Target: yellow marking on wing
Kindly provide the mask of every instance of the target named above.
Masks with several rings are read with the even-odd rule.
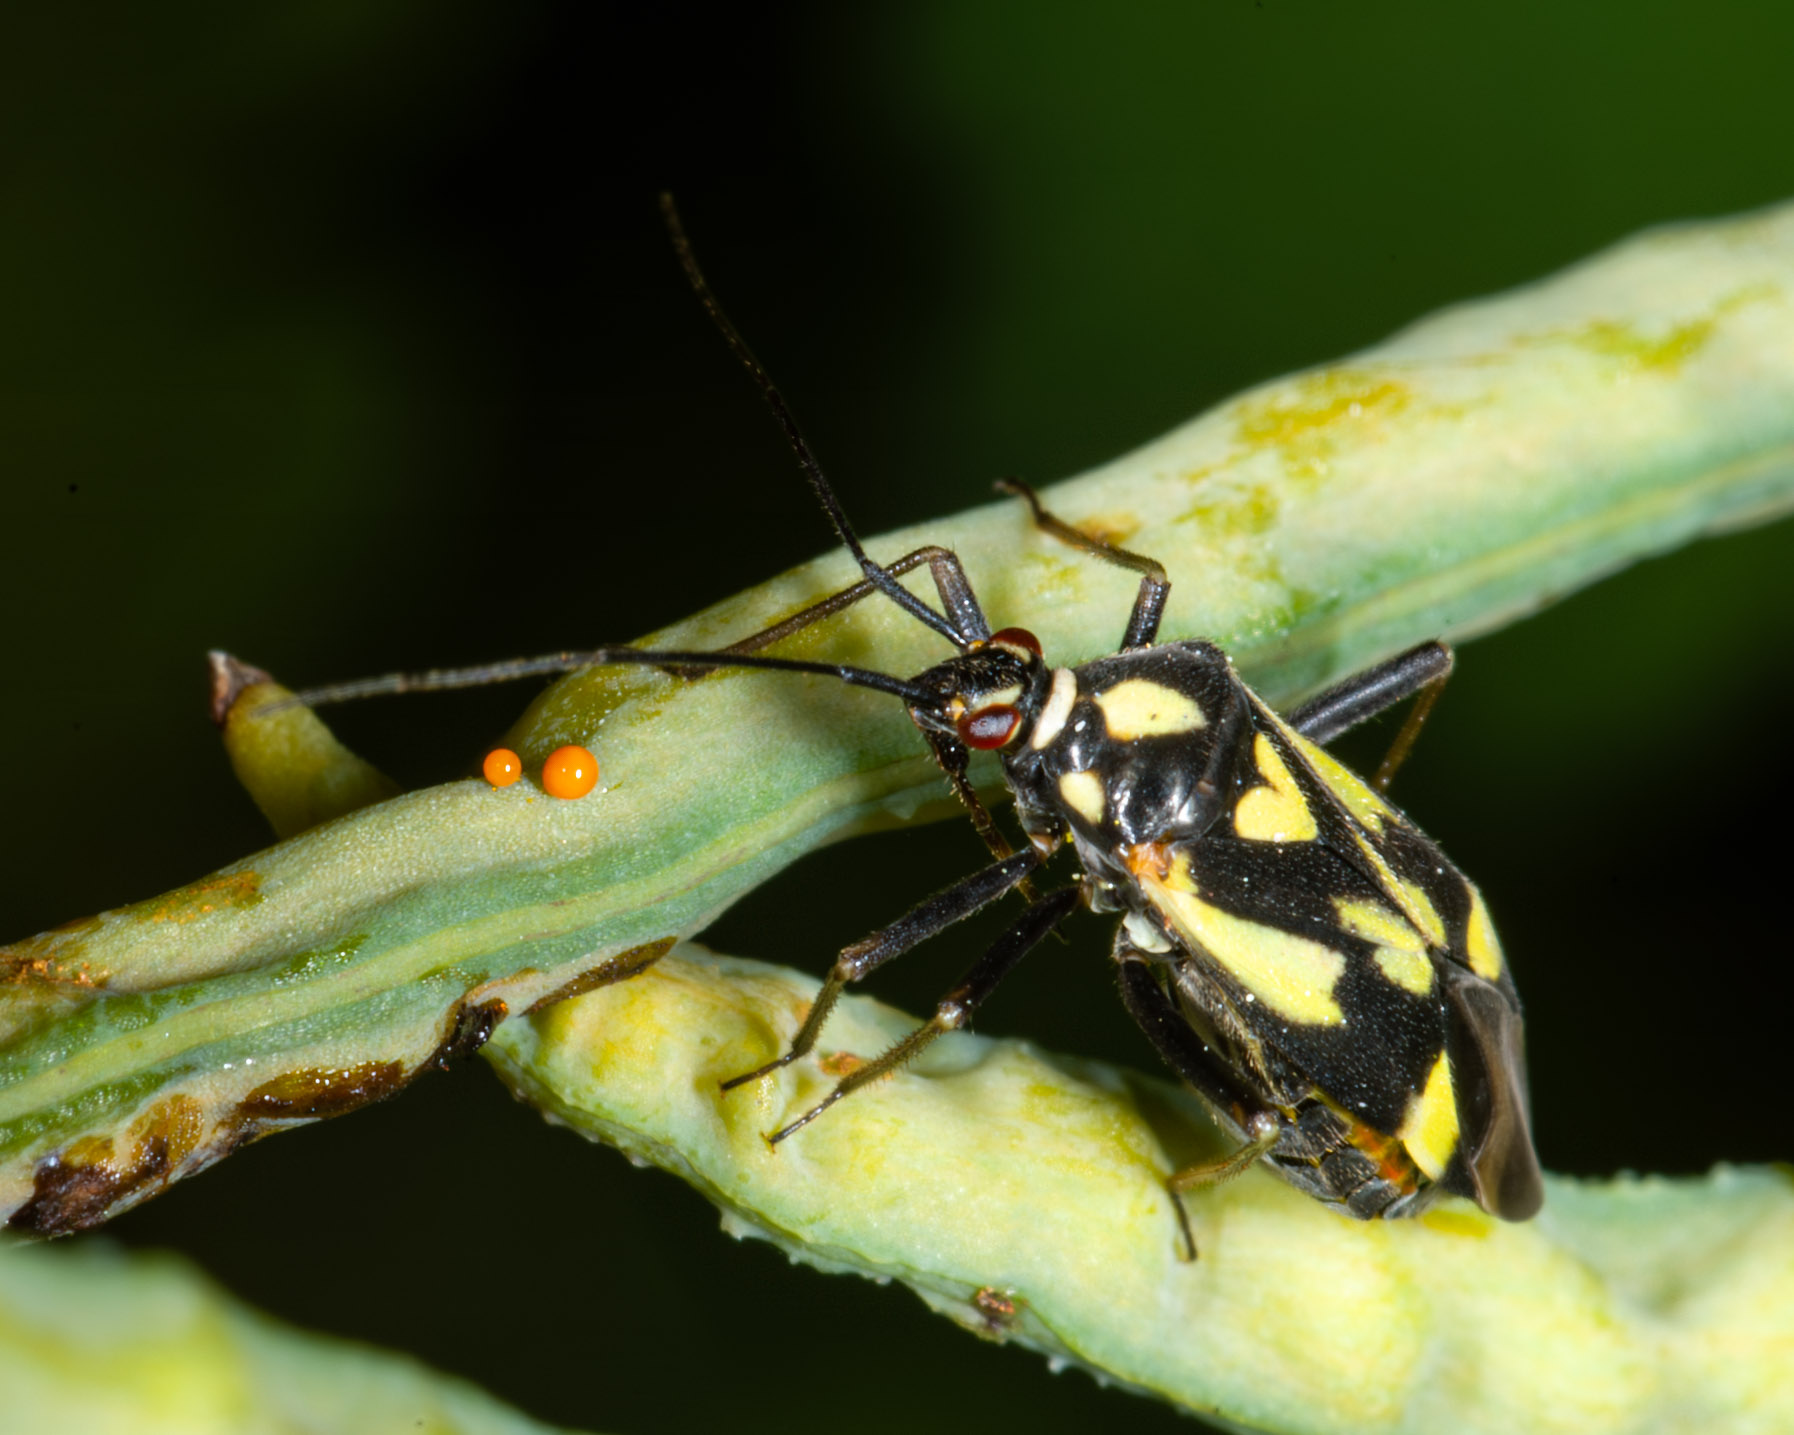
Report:
[[[1378,885],[1410,921],[1418,925],[1413,913],[1409,911],[1401,885],[1385,858],[1360,831],[1353,830],[1351,834],[1360,852],[1370,865],[1377,878]]]
[[[1503,969],[1504,960],[1501,947],[1480,892],[1472,884],[1470,888],[1471,906],[1466,934],[1466,952],[1471,969],[1477,975],[1491,981],[1499,980]]]
[[[1420,888],[1397,877],[1387,861],[1361,832],[1354,830],[1352,836],[1360,851],[1377,875],[1378,884],[1412,926],[1439,946],[1445,945],[1444,927],[1431,901]]]
[[[1383,975],[1394,984],[1417,995],[1427,995],[1433,988],[1434,970],[1423,938],[1407,921],[1374,900],[1337,898],[1334,905],[1343,929],[1378,945],[1373,957]]]
[[[1420,1095],[1411,1103],[1398,1135],[1416,1164],[1430,1179],[1438,1180],[1451,1160],[1458,1144],[1460,1127],[1449,1058],[1442,1052],[1435,1064]]]
[[[1180,853],[1172,874],[1166,880],[1144,875],[1140,884],[1168,923],[1195,948],[1204,952],[1243,985],[1255,1000],[1277,1016],[1308,1025],[1343,1025],[1346,1017],[1332,993],[1345,968],[1345,956],[1331,947],[1223,911],[1197,897],[1186,854]]]
[[[1061,798],[1076,812],[1092,825],[1101,824],[1105,808],[1105,796],[1102,781],[1094,771],[1085,770],[1068,773],[1061,777],[1058,785]]]
[[[1375,792],[1364,780],[1322,748],[1286,728],[1286,734],[1312,766],[1323,783],[1347,808],[1358,821],[1373,833],[1381,834],[1387,821],[1395,817],[1395,810]]]
[[[1374,959],[1381,973],[1393,984],[1419,996],[1427,996],[1432,990],[1435,973],[1431,962],[1424,952],[1390,946],[1379,946],[1374,953]]]
[[[1397,817],[1396,811],[1357,776],[1321,748],[1294,733],[1282,719],[1271,713],[1272,720],[1314,769],[1316,774],[1359,822],[1350,832],[1356,845],[1374,873],[1380,888],[1418,933],[1422,933],[1435,947],[1446,947],[1446,929],[1431,899],[1419,886],[1398,877],[1383,854],[1371,843],[1366,832],[1381,834],[1389,821]],[[1408,966],[1413,979],[1418,980],[1418,968]]]
[[[1187,695],[1159,683],[1144,679],[1128,679],[1094,696],[1094,701],[1103,714],[1108,734],[1121,742],[1143,737],[1171,735],[1198,730],[1206,726],[1206,718],[1199,703]]]
[[[1434,946],[1443,947],[1447,944],[1444,924],[1431,900],[1422,888],[1411,882],[1400,880],[1398,884],[1404,912]]]
[[[1237,802],[1234,813],[1234,827],[1239,836],[1248,840],[1279,842],[1308,841],[1318,836],[1318,826],[1291,773],[1274,745],[1262,733],[1255,736],[1254,758],[1260,774],[1269,786],[1252,788]]]
[[[1335,898],[1334,905],[1341,926],[1352,934],[1374,943],[1415,951],[1424,951],[1424,943],[1412,926],[1400,916],[1378,902],[1367,899],[1342,898]]]

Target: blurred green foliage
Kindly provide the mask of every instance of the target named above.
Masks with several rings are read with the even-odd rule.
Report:
[[[192,5],[19,13],[0,52],[0,433],[9,794],[0,929],[10,937],[174,886],[266,842],[205,721],[203,650],[224,645],[295,683],[587,643],[639,633],[821,550],[827,539],[757,402],[684,293],[657,229],[652,191],[673,186],[722,295],[788,391],[862,525],[870,532],[979,501],[998,472],[1049,481],[1122,451],[1251,382],[1362,346],[1437,305],[1543,274],[1650,222],[1745,209],[1786,195],[1794,11],[1747,3],[1324,7],[1269,0],[1092,11],[1071,4],[797,7],[716,17],[689,6],[383,3],[268,10]],[[1781,1034],[1756,988],[1787,948],[1779,906],[1793,774],[1794,534],[1785,526],[1690,549],[1470,649],[1399,795],[1489,893],[1527,995],[1539,1142],[1548,1165],[1578,1174],[1787,1157],[1787,1128],[1756,1103]],[[725,1243],[698,1197],[533,1123],[478,1068],[422,1084],[397,1104],[256,1149],[119,1223],[123,1240],[181,1245],[247,1297],[284,1316],[418,1351],[549,1420],[632,1429],[774,1422],[867,1385],[951,1394],[938,1426],[1189,1428],[1171,1413],[963,1339],[902,1294],[785,1270],[768,1250]],[[811,966],[975,859],[970,834],[941,827],[826,851],[725,918],[716,945]],[[1105,989],[1097,923],[1014,982],[982,1025],[1136,1065],[1147,1058]],[[346,740],[408,784],[463,773],[524,697],[487,692],[345,714]],[[877,984],[912,1008],[941,988],[981,937],[976,929]],[[531,1268],[582,1269],[599,1300],[525,1320]],[[913,1410],[871,1401],[860,1429],[908,1428]]]

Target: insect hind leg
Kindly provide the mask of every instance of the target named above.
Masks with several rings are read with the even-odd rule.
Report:
[[[907,1064],[943,1034],[964,1027],[1006,974],[1078,905],[1082,891],[1074,885],[1054,890],[1033,906],[976,961],[959,984],[940,1000],[933,1016],[868,1063],[841,1079],[826,1097],[789,1124],[767,1137],[774,1146],[816,1119],[839,1100]]]
[[[1124,929],[1118,933],[1113,952],[1122,999],[1127,1011],[1173,1070],[1219,1111],[1237,1113],[1246,1140],[1237,1150],[1217,1160],[1184,1167],[1167,1178],[1166,1189],[1171,1198],[1182,1242],[1181,1258],[1194,1262],[1198,1253],[1184,1197],[1185,1192],[1217,1185],[1242,1173],[1278,1145],[1283,1125],[1275,1112],[1241,1088],[1192,1029],[1152,970],[1153,959],[1133,946]]]
[[[1322,745],[1413,695],[1417,698],[1371,781],[1375,789],[1384,791],[1409,753],[1453,670],[1454,650],[1442,641],[1431,641],[1417,646],[1351,676],[1303,703],[1284,718],[1303,737]]]
[[[1038,854],[1029,849],[983,869],[924,900],[902,918],[841,951],[789,1049],[782,1056],[753,1071],[723,1081],[720,1088],[725,1092],[767,1075],[807,1054],[813,1048],[822,1028],[847,985],[864,978],[884,964],[971,915],[1019,883],[1041,863]]]

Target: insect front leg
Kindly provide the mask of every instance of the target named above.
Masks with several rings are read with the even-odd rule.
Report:
[[[1386,790],[1395,773],[1410,752],[1423,725],[1441,693],[1455,663],[1453,650],[1444,642],[1432,641],[1415,647],[1353,675],[1298,706],[1284,718],[1295,731],[1320,746],[1410,696],[1419,695],[1371,781],[1378,792]]]
[[[1040,855],[1031,848],[1007,857],[923,901],[897,921],[842,950],[787,1053],[755,1070],[720,1083],[725,1092],[767,1075],[809,1053],[845,987],[955,923],[966,918],[1023,881],[1041,863]]]
[[[927,563],[945,611],[957,630],[973,639],[989,639],[990,630],[957,553],[937,545],[929,545],[906,554],[883,568],[887,573],[897,577]],[[783,620],[719,650],[723,654],[754,653],[842,611],[881,590],[871,580],[863,580],[829,596]]]
[[[844,1077],[823,1100],[767,1139],[775,1145],[810,1123],[839,1100],[904,1065],[944,1033],[963,1027],[1008,972],[1080,903],[1081,891],[1074,885],[1051,892],[1034,905],[974,964],[961,982],[941,999],[932,1017],[866,1065]]]
[[[1248,1092],[1198,1036],[1153,972],[1154,959],[1134,945],[1124,928],[1118,932],[1113,952],[1122,999],[1127,1010],[1167,1063],[1218,1111],[1235,1113],[1247,1140],[1234,1152],[1218,1160],[1189,1166],[1166,1178],[1183,1243],[1183,1259],[1194,1261],[1198,1256],[1183,1193],[1214,1185],[1238,1176],[1277,1145],[1283,1126],[1276,1112]]]
[[[1087,535],[1047,510],[1031,487],[1012,477],[997,481],[997,490],[1022,497],[1028,504],[1036,526],[1063,542],[1106,561],[1142,574],[1141,582],[1121,646],[1121,652],[1147,647],[1154,643],[1168,598],[1170,583],[1164,566],[1156,560]]]

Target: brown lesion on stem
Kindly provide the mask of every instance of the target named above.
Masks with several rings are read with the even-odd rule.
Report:
[[[484,1001],[459,1003],[450,1015],[447,1034],[424,1064],[422,1069],[447,1070],[452,1064],[475,1054],[485,1045],[498,1025],[509,1015],[509,1006],[503,999],[494,998]]]
[[[251,1090],[238,1105],[239,1119],[244,1122],[325,1119],[335,1117],[387,1098],[407,1084],[416,1073],[407,1073],[399,1060],[361,1062],[345,1067],[304,1067],[285,1072]]]
[[[223,729],[233,708],[246,688],[275,683],[273,676],[220,650],[212,650],[207,654],[210,679],[210,715],[215,725]]]
[[[69,922],[35,936],[0,947],[0,984],[63,986],[96,990],[105,984],[108,973],[103,969],[97,970],[81,957],[87,937],[102,924],[99,917],[86,917]]]
[[[201,1104],[189,1095],[175,1095],[155,1104],[129,1128],[117,1145],[110,1136],[87,1136],[39,1162],[34,1174],[32,1195],[9,1217],[8,1228],[28,1234],[57,1237],[94,1226],[166,1187],[198,1147],[205,1131]]]
[[[523,1015],[531,1016],[552,1005],[640,974],[667,953],[677,943],[677,936],[668,936],[626,950],[582,972],[555,990],[537,1000],[524,1010]]]

